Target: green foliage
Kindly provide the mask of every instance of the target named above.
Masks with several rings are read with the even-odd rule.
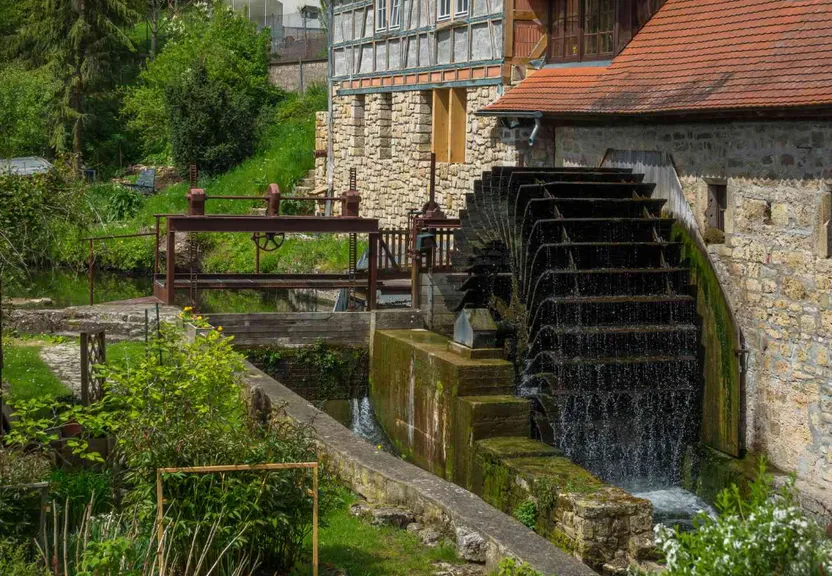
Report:
[[[33,537],[37,533],[40,509],[40,492],[24,486],[45,480],[49,472],[49,461],[38,453],[28,453],[18,449],[0,447],[0,542],[24,541]],[[2,566],[2,554],[0,554],[0,569]],[[6,574],[1,569],[0,574]]]
[[[132,44],[125,31],[140,18],[131,0],[86,0],[82,3],[71,0],[27,0],[26,21],[19,32],[19,46],[30,62],[47,67],[58,86],[52,95],[53,144],[60,152],[72,148],[76,170],[80,165],[80,156],[83,151],[83,126],[89,119],[88,96],[107,84],[103,81],[114,74],[114,68],[122,49],[132,49]]]
[[[534,530],[536,525],[537,515],[537,506],[535,501],[531,499],[527,499],[514,509],[513,516],[528,528]]]
[[[498,569],[494,576],[542,576],[542,574],[534,569],[529,565],[527,563],[518,561],[512,558],[506,558],[499,564]]]
[[[193,67],[184,76],[181,81],[169,87],[165,94],[166,104],[170,119],[170,133],[173,162],[184,176],[190,164],[196,165],[204,173],[212,175],[226,171],[254,152],[255,120],[261,103],[254,100],[245,92],[233,89],[218,78],[209,76],[206,66],[200,62],[195,62]]]
[[[140,135],[145,154],[167,156],[171,153],[172,126],[170,120],[172,113],[170,96],[187,98],[189,93],[176,88],[197,67],[203,68],[215,92],[222,93],[223,86],[237,98],[248,101],[251,109],[256,111],[274,100],[275,92],[268,82],[268,31],[257,33],[255,23],[218,1],[207,9],[196,7],[167,23],[168,40],[160,54],[150,62],[140,76],[138,85],[128,89],[123,109],[130,119],[129,126]],[[177,101],[173,103],[181,107],[185,103]],[[199,165],[203,171],[209,168]],[[208,97],[207,92],[200,95]]]
[[[250,423],[240,391],[241,357],[231,348],[231,341],[215,330],[191,343],[185,343],[176,329],[164,327],[160,338],[142,360],[130,366],[106,370],[112,389],[110,411],[127,470],[124,478],[130,490],[125,500],[143,524],[150,527],[155,517],[156,468],[165,467],[242,463],[305,461],[316,458],[306,431],[277,422],[264,427]],[[226,545],[234,558],[256,558],[273,569],[286,569],[293,564],[311,527],[311,500],[306,493],[311,481],[307,470],[268,473],[239,473],[220,475],[165,475],[165,495],[170,504],[166,515],[176,520],[176,529],[171,532],[172,545],[180,558],[187,557],[187,550],[195,538],[203,543],[214,524],[216,536],[208,556],[216,557]],[[326,509],[326,489],[321,504]]]
[[[117,537],[107,540],[90,542],[86,548],[75,576],[138,576],[142,573],[139,569],[125,570],[124,565],[133,565],[136,561],[137,557],[133,541],[126,537]]]
[[[49,572],[43,564],[34,562],[30,550],[28,546],[0,538],[0,573],[4,576],[49,576]]]
[[[0,64],[0,134],[4,135],[0,141],[0,159],[28,155],[44,156],[48,155],[49,149],[48,133],[49,129],[48,120],[50,97],[55,88],[54,81],[46,69],[27,70],[19,61],[4,65]]]
[[[661,525],[656,526],[656,541],[666,557],[668,576],[684,576],[696,574],[744,575],[819,576],[832,573],[832,544],[818,525],[801,510],[797,502],[793,479],[778,492],[773,489],[771,476],[765,473],[765,461],[761,460],[757,478],[750,486],[748,497],[744,498],[736,485],[722,491],[717,497],[716,506],[720,513],[716,518],[703,514],[698,517],[696,530],[689,532],[669,529]]]
[[[61,244],[69,238],[77,238],[88,220],[88,213],[83,202],[83,188],[59,170],[31,176],[0,175],[0,204],[3,208],[0,212],[0,272],[8,283],[12,274],[22,274],[28,266],[43,266],[59,258]]]
[[[52,471],[49,479],[52,498],[58,502],[68,502],[68,508],[70,516],[70,525],[75,526],[79,525],[88,505],[92,504],[92,514],[102,514],[108,512],[113,506],[113,498],[114,486],[112,473],[105,470],[99,471],[88,469],[68,470],[58,469]]]

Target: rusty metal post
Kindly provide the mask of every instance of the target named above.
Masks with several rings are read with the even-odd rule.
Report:
[[[411,308],[419,310],[420,306],[420,287],[419,282],[420,278],[421,256],[414,251],[412,256],[411,275]]]
[[[369,233],[368,260],[368,265],[369,269],[368,280],[367,309],[371,311],[376,309],[377,286],[378,270],[378,251],[379,233]]]
[[[260,273],[260,252],[259,243],[258,245],[256,241],[255,244],[255,273],[258,274]]]
[[[165,295],[165,303],[169,305],[173,305],[175,300],[175,289],[174,285],[175,277],[175,230],[171,219],[168,219],[167,242],[167,251],[166,274],[165,286],[166,290]]]
[[[349,183],[349,189],[342,198],[342,217],[359,217],[360,203],[361,198],[357,190],[357,175],[356,168],[350,168]]]
[[[89,304],[91,307],[94,303],[94,254],[93,239],[89,239],[89,254],[88,269],[89,291]]]
[[[154,261],[153,280],[155,285],[156,275],[159,271],[160,253],[160,215],[155,215],[155,248]]]
[[[278,185],[274,183],[268,185],[267,194],[267,216],[279,216],[280,214],[281,193]]]
[[[195,188],[190,190],[186,197],[188,201],[188,216],[201,216],[205,214],[206,195],[204,189],[197,189]]]

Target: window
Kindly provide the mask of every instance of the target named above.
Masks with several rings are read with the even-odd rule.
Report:
[[[612,55],[614,50],[613,39],[615,24],[615,0],[584,0],[584,19],[583,34],[584,42],[583,53],[584,57]]]
[[[455,16],[459,17],[460,16],[467,16],[469,12],[469,0],[456,0],[455,11]]]
[[[715,228],[721,231],[725,232],[725,212],[727,209],[727,185],[724,183],[708,183],[708,195],[706,212],[707,228]]]
[[[550,31],[549,58],[553,61],[599,60],[612,58],[620,47],[664,4],[665,0],[551,0],[552,9]],[[622,20],[618,21],[620,15]]]
[[[388,0],[376,0],[376,30],[387,30],[387,4]]]
[[[400,27],[401,9],[402,0],[376,0],[376,30],[380,31],[396,29]]]
[[[445,20],[450,18],[451,14],[451,0],[437,0],[437,20]]]
[[[390,23],[389,27],[392,29],[398,28],[400,25],[400,11],[401,0],[390,0]]]
[[[467,127],[467,91],[463,87],[453,89],[438,89],[433,91],[432,150],[436,155],[437,161],[441,162],[460,163],[465,163]]]

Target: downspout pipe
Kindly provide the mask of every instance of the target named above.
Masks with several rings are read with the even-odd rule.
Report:
[[[529,138],[529,147],[530,149],[534,147],[534,144],[541,126],[541,117],[535,117],[535,124]]]
[[[333,129],[334,125],[333,118],[333,98],[334,84],[332,81],[334,74],[332,45],[334,20],[334,13],[333,0],[327,0],[327,14],[328,72],[327,125],[327,163],[326,168],[327,194],[331,199],[334,195],[334,173],[333,142],[334,136]],[[332,216],[333,202],[326,202],[325,213],[327,217]]]

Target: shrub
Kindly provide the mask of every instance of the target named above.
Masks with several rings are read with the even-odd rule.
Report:
[[[20,275],[30,266],[41,266],[58,258],[63,243],[69,241],[77,242],[81,231],[89,221],[89,213],[84,202],[84,190],[81,184],[67,177],[62,169],[47,173],[30,176],[0,175],[0,273],[4,273],[4,281],[8,280],[8,273]]]
[[[244,91],[236,90],[224,83],[221,79],[210,77],[204,63],[194,62],[193,67],[185,76],[182,82],[169,87],[165,94],[166,105],[170,115],[170,128],[172,155],[175,164],[184,175],[190,164],[196,164],[204,174],[214,175],[230,169],[251,154],[255,147],[255,122],[259,104]]]
[[[254,23],[225,4],[216,1],[207,10],[196,6],[166,23],[168,40],[161,52],[140,75],[138,85],[128,90],[124,104],[124,112],[129,119],[129,127],[140,135],[145,154],[159,158],[169,156],[171,151],[172,126],[169,120],[171,116],[167,94],[170,89],[180,84],[196,64],[205,68],[208,78],[225,86],[233,93],[243,95],[252,103],[253,109],[257,111],[276,100],[279,92],[270,85],[268,77],[269,47],[270,38],[267,29],[258,33]]]
[[[6,540],[0,538],[0,573],[4,576],[48,576],[49,572],[43,564],[39,562],[35,562],[30,553],[29,547]]]
[[[0,65],[0,134],[4,135],[0,141],[0,158],[33,155],[43,156],[49,152],[49,127],[47,123],[50,98],[56,84],[46,69],[28,70],[20,63],[12,63],[7,65]]]
[[[127,468],[125,479],[129,492],[124,500],[147,530],[155,519],[156,469],[160,467],[309,461],[317,459],[306,431],[282,422],[270,422],[264,426],[251,422],[241,392],[242,357],[232,350],[231,341],[215,330],[191,343],[184,343],[178,330],[164,327],[160,338],[141,362],[106,372],[111,383],[111,410],[115,416],[119,448]],[[215,559],[227,545],[229,558],[239,562],[255,558],[272,570],[287,571],[301,554],[303,541],[311,528],[312,503],[306,491],[310,484],[310,473],[302,469],[267,473],[255,472],[194,475],[174,474],[164,477],[165,498],[169,502],[166,517],[176,519],[176,528],[169,533],[171,557],[186,558],[193,541],[204,547],[213,527],[214,539],[207,556]],[[322,491],[322,507],[326,509],[327,491]]]
[[[832,574],[832,544],[815,522],[807,518],[797,504],[793,478],[778,492],[773,489],[771,476],[765,473],[765,464],[762,460],[757,478],[751,485],[748,497],[744,499],[736,485],[722,491],[717,497],[716,506],[721,514],[716,518],[703,514],[698,517],[696,530],[689,532],[669,529],[661,525],[656,525],[656,542],[667,558],[667,576],[684,576],[698,574],[719,574],[723,576],[749,576],[777,574],[783,576],[816,576]]]
[[[516,507],[513,513],[514,517],[531,530],[535,529],[537,514],[537,506],[535,501],[531,499],[528,499]]]
[[[37,535],[40,511],[40,491],[28,488],[11,488],[46,480],[49,469],[49,462],[39,454],[26,453],[13,448],[5,449],[0,447],[0,488],[0,515],[0,542],[14,542],[28,540]],[[2,558],[0,558],[0,569],[2,566]],[[0,573],[6,574],[1,568]]]
[[[531,566],[524,562],[520,562],[512,558],[506,558],[499,564],[498,569],[494,576],[543,576],[540,572],[534,570]]]

